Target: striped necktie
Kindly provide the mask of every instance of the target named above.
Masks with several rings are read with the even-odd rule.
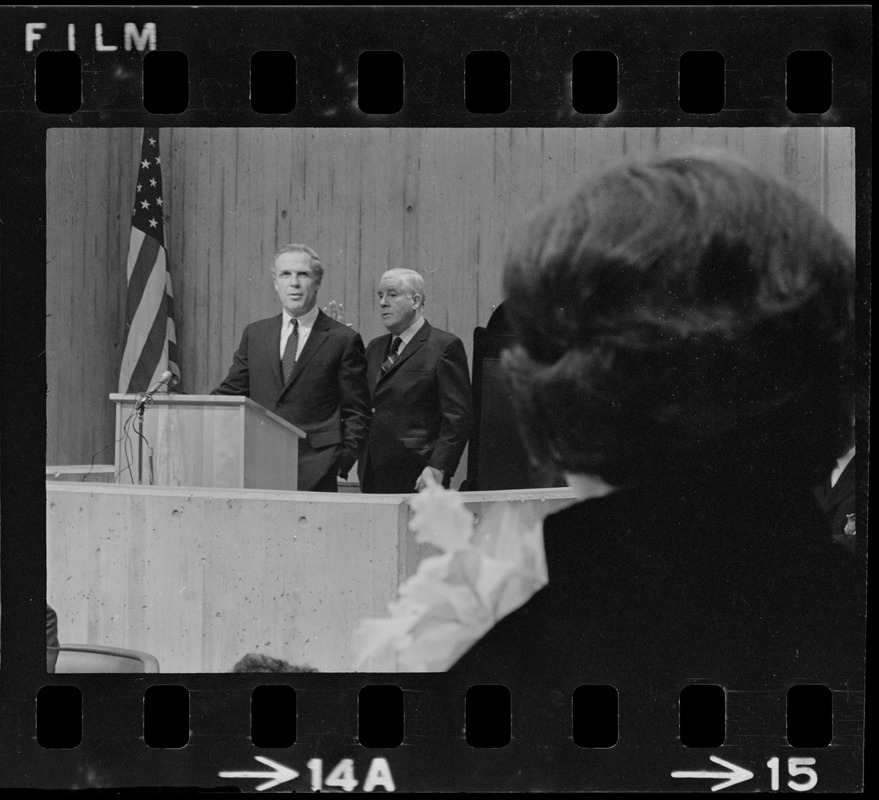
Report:
[[[287,340],[281,364],[283,381],[286,385],[292,375],[295,365],[299,338],[298,333],[298,321],[294,318],[291,320],[292,330]]]
[[[391,369],[397,357],[402,342],[401,338],[395,336],[392,342],[390,351],[389,351],[388,355],[382,365],[382,373],[385,374]]]

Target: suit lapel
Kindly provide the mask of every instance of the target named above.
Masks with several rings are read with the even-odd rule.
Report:
[[[278,386],[282,388],[283,384],[281,369],[280,351],[279,348],[283,313],[272,320],[272,323],[266,328],[267,332],[263,345],[266,349],[268,361],[271,366],[272,373]]]
[[[379,382],[394,374],[400,367],[404,363],[427,341],[431,327],[426,321],[415,335],[411,341],[407,344],[390,369],[379,378]]]
[[[367,376],[368,384],[371,395],[374,394],[375,388],[383,374],[381,366],[386,357],[391,339],[391,335],[389,334],[377,338],[367,351]]]
[[[295,364],[291,377],[283,389],[285,393],[302,373],[308,363],[317,351],[329,337],[329,326],[325,316],[320,310],[311,331],[300,355]],[[278,368],[280,370],[280,361],[279,361]]]

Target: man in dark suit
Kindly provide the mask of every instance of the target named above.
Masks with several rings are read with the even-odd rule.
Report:
[[[369,410],[364,347],[359,334],[321,312],[317,306],[317,295],[324,269],[315,251],[303,245],[290,244],[281,248],[274,258],[272,271],[274,287],[282,305],[281,315],[251,323],[246,327],[229,373],[213,394],[246,396],[303,430],[307,437],[299,442],[298,490],[337,492],[337,476],[345,478],[358,457],[369,426]]]
[[[856,487],[855,448],[853,445],[839,458],[831,475],[821,484],[814,488],[816,497],[829,522],[833,541],[846,547],[853,552],[858,552],[855,525],[855,491]]]
[[[472,396],[466,355],[462,341],[452,334],[432,327],[424,318],[425,283],[418,273],[407,269],[394,269],[383,274],[377,291],[382,322],[390,332],[373,340],[367,347],[368,380],[373,418],[364,453],[359,463],[361,489],[367,493],[406,493],[421,490],[430,474],[437,482],[448,487],[466,445],[472,420]]]

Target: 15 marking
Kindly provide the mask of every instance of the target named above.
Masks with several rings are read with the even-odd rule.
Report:
[[[803,792],[811,790],[817,785],[818,779],[817,772],[811,767],[816,764],[816,759],[812,757],[790,757],[787,761],[787,774],[792,777],[787,782],[787,786],[794,791]],[[772,757],[765,764],[770,769],[771,777],[771,791],[778,791],[780,786],[780,758]],[[802,781],[793,780],[800,777],[806,779]]]

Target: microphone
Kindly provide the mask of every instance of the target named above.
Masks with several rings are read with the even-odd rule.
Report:
[[[160,378],[147,393],[147,394],[151,395],[158,391],[162,386],[170,382],[174,376],[172,372],[166,371],[161,374]]]
[[[166,371],[161,374],[160,379],[145,393],[138,394],[135,406],[135,410],[140,410],[148,401],[152,400],[152,395],[159,390],[163,386],[167,384],[170,386],[175,377],[171,371]]]

